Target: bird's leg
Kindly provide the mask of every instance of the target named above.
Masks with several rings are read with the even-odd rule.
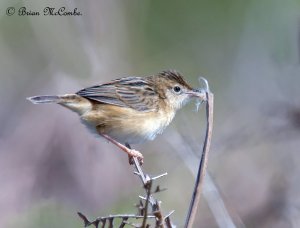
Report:
[[[126,146],[120,143],[114,139],[107,135],[102,133],[99,133],[100,135],[115,145],[128,154],[129,158],[129,163],[132,164],[133,164],[133,160],[132,157],[137,157],[141,165],[142,163],[143,165],[143,155],[138,151],[130,148],[129,144],[126,144]]]
[[[132,156],[128,154],[128,156],[129,164],[132,165],[134,164],[133,156]],[[130,149],[131,149],[131,146],[127,143],[125,143],[125,146]]]

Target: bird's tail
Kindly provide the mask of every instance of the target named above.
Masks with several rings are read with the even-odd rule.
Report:
[[[30,97],[26,98],[34,104],[47,104],[56,103],[61,105],[81,115],[92,108],[92,106],[91,102],[87,99],[80,96],[76,94],[68,94],[64,95],[57,95],[59,96],[53,95],[47,95]]]
[[[27,99],[33,103],[34,104],[44,104],[55,103],[59,103],[61,100],[60,96],[42,95],[44,96],[38,96],[28,97]]]

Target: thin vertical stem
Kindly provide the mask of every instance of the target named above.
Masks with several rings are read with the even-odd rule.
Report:
[[[208,91],[206,91],[206,99],[207,97],[206,106],[206,115],[207,121],[206,134],[201,157],[198,171],[194,189],[187,217],[186,219],[185,228],[192,228],[195,218],[198,206],[200,201],[201,191],[203,184],[204,178],[206,171],[208,156],[209,151],[211,143],[212,132],[213,122],[213,94]]]

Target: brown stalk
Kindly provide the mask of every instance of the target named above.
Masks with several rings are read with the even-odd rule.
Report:
[[[206,171],[208,156],[209,151],[211,143],[212,134],[213,120],[213,99],[214,97],[212,93],[207,88],[206,95],[206,116],[207,122],[205,139],[204,143],[201,157],[194,189],[188,212],[186,219],[185,228],[192,228],[196,215],[197,210],[200,200],[201,195],[201,191],[203,184],[204,178]]]

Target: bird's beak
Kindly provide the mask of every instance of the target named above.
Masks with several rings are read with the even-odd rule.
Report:
[[[186,94],[187,94],[192,97],[199,98],[201,100],[206,100],[206,94],[205,90],[201,89],[193,89],[191,90],[186,92]]]

